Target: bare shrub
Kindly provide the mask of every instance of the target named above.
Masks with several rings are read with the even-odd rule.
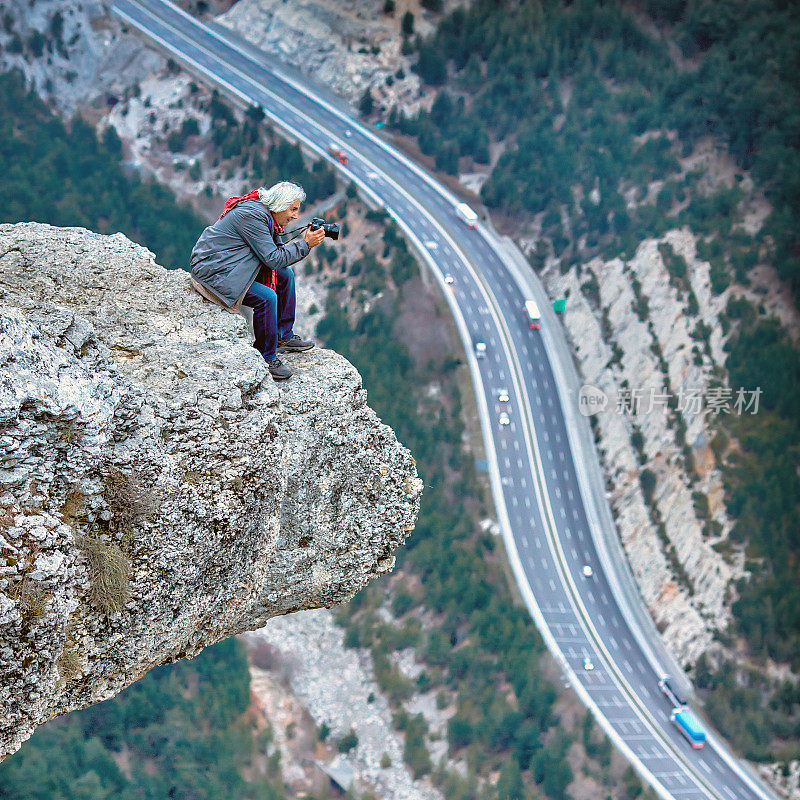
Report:
[[[139,474],[135,472],[126,472],[115,467],[109,467],[104,472],[104,496],[113,517],[112,524],[119,530],[127,532],[143,522],[155,509],[155,498],[151,490],[147,487]]]

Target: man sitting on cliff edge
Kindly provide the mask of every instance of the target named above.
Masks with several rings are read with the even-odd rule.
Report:
[[[219,219],[203,231],[192,251],[190,262],[192,286],[205,298],[237,314],[244,304],[253,310],[254,345],[263,356],[274,380],[288,379],[293,373],[277,356],[277,351],[298,352],[313,349],[314,343],[293,333],[296,305],[295,280],[291,265],[305,258],[311,249],[323,242],[324,229],[306,229],[302,239],[285,244],[278,243],[287,224],[298,218],[300,205],[307,195],[301,187],[284,180],[267,189],[260,188],[240,197],[229,198]]]

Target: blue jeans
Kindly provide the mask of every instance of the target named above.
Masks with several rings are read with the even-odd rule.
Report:
[[[243,304],[253,309],[253,326],[255,337],[254,345],[268,362],[276,358],[277,341],[287,339],[292,336],[296,307],[295,280],[293,270],[289,267],[277,270],[277,292],[257,282],[251,285],[243,300]]]

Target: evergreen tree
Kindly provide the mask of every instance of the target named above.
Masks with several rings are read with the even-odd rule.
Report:
[[[374,100],[371,93],[371,88],[368,86],[364,91],[359,102],[359,110],[364,117],[369,117],[374,112]]]

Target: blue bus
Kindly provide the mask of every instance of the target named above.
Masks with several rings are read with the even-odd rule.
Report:
[[[706,735],[702,726],[693,713],[686,707],[677,707],[672,710],[671,716],[671,720],[689,742],[694,749],[702,749],[706,740]]]

